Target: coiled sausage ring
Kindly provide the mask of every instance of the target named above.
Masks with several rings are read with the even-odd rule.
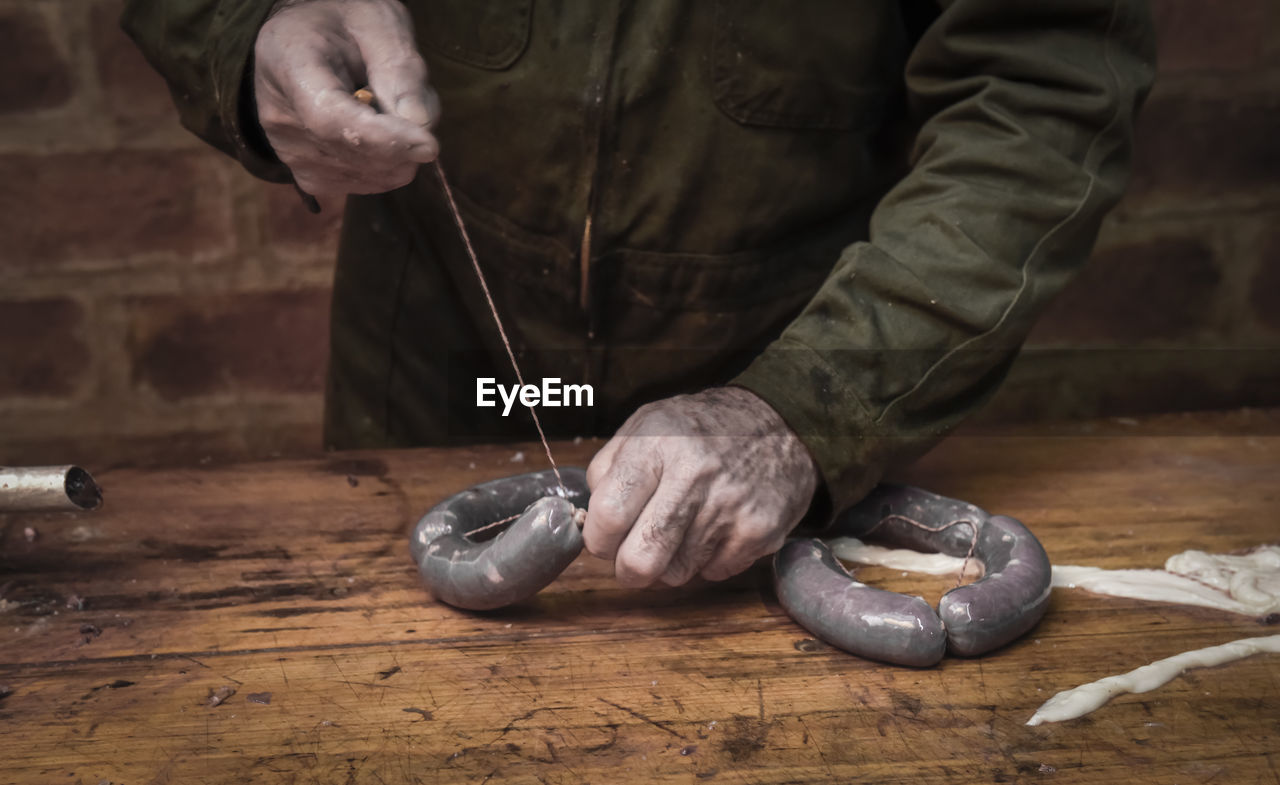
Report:
[[[553,581],[581,553],[583,542],[576,509],[587,507],[589,492],[584,469],[566,468],[559,471],[568,495],[564,494],[554,472],[550,470],[489,481],[450,497],[428,511],[415,526],[410,541],[410,552],[427,587],[438,600],[468,610],[489,610],[525,600]],[[513,516],[518,516],[512,525],[487,541],[471,541],[466,535]]]
[[[1051,570],[1048,558],[1035,536],[1016,519],[987,513],[976,506],[911,487],[884,484],[839,517],[825,535],[864,537],[895,546],[977,558],[985,567],[984,578],[945,593],[936,612],[923,599],[873,588],[855,580],[820,539],[792,539],[774,557],[775,588],[782,606],[795,621],[821,639],[856,655],[902,665],[924,667],[938,663],[947,649],[960,656],[979,656],[1018,638],[1038,622],[1048,606]],[[411,536],[410,551],[424,581],[437,600],[472,611],[494,609],[526,599],[553,581],[582,551],[581,512],[590,499],[584,469],[568,468],[560,470],[564,491],[551,470],[487,482],[443,500],[419,520]],[[513,524],[486,542],[468,539],[468,535],[510,518]]]
[[[986,575],[976,582],[948,591],[940,600],[937,612],[920,598],[873,588],[855,580],[820,539],[789,540],[774,556],[775,588],[782,606],[794,620],[821,639],[858,656],[921,668],[938,662],[948,648],[959,656],[978,656],[1011,642],[1032,628],[1045,613],[1051,590],[1051,564],[1039,541],[1021,522],[1006,516],[992,515],[973,505],[908,486],[882,484],[838,518],[825,535],[865,537],[889,545],[956,556],[973,556],[983,564]]]

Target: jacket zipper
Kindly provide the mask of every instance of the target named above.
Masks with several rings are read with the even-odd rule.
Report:
[[[594,193],[588,195],[587,210],[580,248],[580,281],[579,304],[584,313],[589,313],[591,303],[590,292],[590,257],[591,241],[592,207],[591,203]],[[592,320],[588,318],[588,337],[594,338]]]
[[[597,29],[587,72],[587,83],[585,92],[584,153],[584,197],[585,213],[579,253],[579,305],[587,319],[587,340],[594,340],[598,321],[597,308],[593,298],[591,268],[592,228],[598,188],[600,150],[605,122],[604,101],[608,90],[621,13],[617,0],[599,18],[606,21]]]

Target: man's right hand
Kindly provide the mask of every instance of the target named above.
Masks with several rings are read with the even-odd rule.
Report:
[[[310,194],[335,196],[383,192],[402,187],[412,180],[419,165],[436,159],[439,145],[430,130],[440,114],[438,97],[428,85],[425,63],[415,47],[411,18],[404,5],[396,0],[280,0],[273,15],[263,26],[256,40],[254,82],[258,119],[278,157],[290,168],[299,187]],[[376,97],[376,109],[353,98],[355,89],[367,85]]]

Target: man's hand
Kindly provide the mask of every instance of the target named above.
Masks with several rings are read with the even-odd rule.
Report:
[[[587,549],[597,557],[615,560],[615,576],[624,586],[643,587],[658,581],[679,586],[699,574],[710,580],[723,580],[747,569],[757,559],[778,549],[809,507],[818,479],[817,470],[805,447],[772,407],[744,388],[725,387],[659,401],[640,408],[593,459],[586,474],[592,493],[583,534]]]
[[[256,39],[254,82],[258,119],[278,157],[290,168],[299,187],[307,193],[333,195],[383,192],[404,186],[413,179],[419,164],[435,160],[439,145],[429,129],[439,116],[439,100],[426,83],[426,67],[414,44],[411,19],[403,4],[394,0],[282,0]],[[379,104],[376,109],[353,98],[354,89],[368,84]]]

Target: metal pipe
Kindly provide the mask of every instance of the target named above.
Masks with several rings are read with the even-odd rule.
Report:
[[[0,467],[0,512],[27,511],[89,510],[97,507],[102,501],[101,490],[88,472],[77,466],[60,466],[32,467]]]

